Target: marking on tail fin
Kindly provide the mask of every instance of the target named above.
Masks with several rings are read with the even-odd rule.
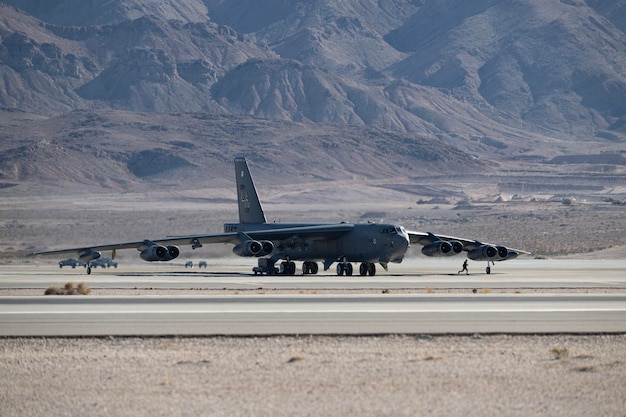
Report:
[[[234,159],[235,164],[236,182],[238,198],[239,218],[239,223],[253,224],[266,223],[266,221],[258,196],[253,180],[248,168],[246,160],[242,156]]]

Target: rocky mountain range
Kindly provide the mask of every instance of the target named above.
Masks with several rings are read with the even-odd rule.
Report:
[[[19,142],[29,140],[17,119],[57,127],[96,112],[125,121],[134,111],[141,121],[149,114],[206,114],[211,121],[226,117],[272,123],[274,133],[290,137],[310,124],[319,125],[318,140],[347,126],[359,127],[363,142],[372,137],[380,153],[406,140],[424,144],[432,153],[388,151],[409,166],[433,160],[463,169],[484,169],[485,164],[472,162],[487,155],[496,161],[555,157],[588,149],[594,154],[623,152],[626,141],[626,0],[304,0],[166,0],[59,1],[5,0],[0,6],[0,101],[6,121],[21,113],[12,126],[3,128],[5,145],[0,145],[0,169],[5,180],[13,180]],[[60,140],[72,140],[62,129],[47,134]],[[126,141],[133,135],[120,128],[115,140]],[[123,157],[132,175],[137,175],[129,161],[136,155],[128,153]],[[154,143],[134,152],[168,147]],[[193,155],[180,156],[186,163],[195,164]]]

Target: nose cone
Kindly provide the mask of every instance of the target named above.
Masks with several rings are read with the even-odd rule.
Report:
[[[403,259],[409,246],[408,236],[401,235],[397,235],[393,241],[393,250],[390,257],[390,262],[398,263],[402,262]]]

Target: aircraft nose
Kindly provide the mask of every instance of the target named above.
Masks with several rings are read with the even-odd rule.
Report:
[[[410,245],[409,239],[405,236],[401,236],[401,242],[402,240],[401,247],[403,253],[406,253]]]
[[[395,239],[394,240],[393,245],[394,251],[393,258],[401,260],[404,256],[409,246],[409,241],[407,237],[400,235]]]

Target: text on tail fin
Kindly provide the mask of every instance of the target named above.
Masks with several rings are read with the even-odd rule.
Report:
[[[235,164],[236,180],[239,214],[239,219],[240,223],[265,223],[266,221],[251,174],[250,174],[246,160],[242,156],[234,159]]]

